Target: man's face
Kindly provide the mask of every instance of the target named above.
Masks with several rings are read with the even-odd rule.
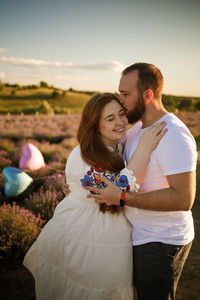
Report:
[[[120,91],[119,97],[120,101],[127,110],[128,121],[132,124],[136,122],[141,118],[145,111],[145,103],[142,96],[141,97],[138,93],[137,83],[138,79],[138,71],[134,71],[122,76],[119,85],[119,93]]]

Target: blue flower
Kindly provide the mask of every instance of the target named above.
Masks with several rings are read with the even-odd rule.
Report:
[[[128,185],[128,181],[127,176],[123,175],[121,176],[120,176],[116,183],[117,186],[122,187],[126,187]]]
[[[84,187],[93,186],[93,178],[89,176],[85,175],[84,178],[84,179],[79,180],[83,183],[82,184]]]

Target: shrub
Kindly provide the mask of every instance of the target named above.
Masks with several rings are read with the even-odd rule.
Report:
[[[3,174],[4,173],[0,172],[0,206],[6,199],[6,197],[4,193],[4,186],[5,184]]]
[[[197,110],[200,110],[200,101],[196,102],[196,106],[195,104]]]
[[[54,90],[51,95],[52,98],[54,99],[59,97],[60,96],[59,92],[58,92],[55,90]]]
[[[45,190],[46,189],[48,189],[50,187],[55,187],[53,188],[57,191],[55,192],[59,192],[63,190],[63,184],[65,180],[65,178],[64,174],[56,173],[55,173],[52,175],[47,177],[47,178],[44,183]]]
[[[35,215],[40,216],[46,222],[51,218],[52,218],[54,211],[57,205],[64,197],[65,196],[62,190],[63,184],[63,180],[61,175],[61,177],[57,175],[50,176],[45,180],[44,185],[41,186],[38,192],[35,192],[31,194],[25,199],[25,203],[24,204],[26,208],[31,210]]]
[[[3,91],[4,87],[4,83],[3,85],[1,82],[0,80],[0,91]]]
[[[39,233],[44,222],[39,216],[37,217],[31,212],[23,208],[21,208],[13,202],[13,205],[3,203],[0,207],[0,250],[6,253],[10,257],[15,258],[19,258],[20,256],[25,254],[28,249],[36,239]]]
[[[14,91],[13,89],[10,94],[12,96],[14,96],[16,93],[15,89]]]
[[[48,84],[44,81],[40,81],[40,87],[43,88],[48,88]]]
[[[8,167],[12,165],[12,161],[9,159],[5,157],[0,157],[0,169],[3,168]]]
[[[14,143],[8,139],[0,139],[0,149],[4,150],[8,152],[12,152],[14,147]]]
[[[45,99],[39,107],[37,111],[42,114],[49,115],[53,115],[54,113],[54,111],[50,104],[49,104]]]

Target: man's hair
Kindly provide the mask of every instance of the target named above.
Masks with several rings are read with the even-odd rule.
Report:
[[[122,73],[122,76],[132,72],[134,71],[138,71],[138,75],[139,77],[137,85],[139,94],[142,95],[145,90],[150,89],[153,91],[155,99],[156,98],[160,98],[162,94],[163,84],[163,77],[161,72],[157,67],[152,64],[144,63],[136,63],[124,69]]]

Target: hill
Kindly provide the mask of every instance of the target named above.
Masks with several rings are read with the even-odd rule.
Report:
[[[68,90],[64,90],[53,87],[48,86],[45,82],[40,82],[40,86],[35,85],[21,86],[17,84],[4,84],[0,82],[0,114],[19,114],[21,113],[26,114],[30,114],[41,113],[46,114],[75,113],[80,112],[85,104],[89,99],[95,92],[87,91],[77,91],[71,88]],[[163,95],[163,103],[167,110],[172,111],[196,111],[200,110],[200,97],[191,98],[189,97],[184,97],[169,95]]]
[[[46,88],[40,87],[33,89],[20,89],[16,87],[15,88],[8,86],[10,87],[4,87],[0,92],[0,114],[5,114],[9,113],[14,114],[18,114],[22,113],[27,114],[34,114],[41,111],[40,110],[47,102],[51,108],[53,112],[58,113],[63,113],[80,112],[84,105],[89,99],[91,96],[86,93],[80,93],[72,91],[66,91],[58,89],[50,88]]]

